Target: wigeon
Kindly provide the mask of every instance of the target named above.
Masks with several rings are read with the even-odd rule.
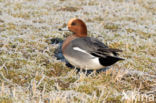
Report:
[[[68,30],[74,33],[73,34],[73,35],[67,37],[65,41],[63,42],[62,49],[63,55],[68,62],[74,66],[81,69],[92,70],[97,70],[111,65],[115,63],[120,60],[125,60],[119,57],[118,56],[118,52],[121,52],[121,50],[117,49],[110,48],[98,40],[94,38],[88,37],[87,36],[87,28],[86,24],[80,19],[74,18],[68,22]],[[60,30],[62,30],[61,28]]]

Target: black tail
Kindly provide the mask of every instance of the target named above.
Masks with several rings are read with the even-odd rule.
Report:
[[[122,58],[110,56],[105,57],[107,58],[99,58],[100,64],[104,66],[109,66],[115,63],[120,60],[125,60]]]

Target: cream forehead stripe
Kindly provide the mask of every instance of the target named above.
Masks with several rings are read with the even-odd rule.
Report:
[[[70,20],[69,19],[68,26],[75,20],[77,20],[77,18],[74,18]]]

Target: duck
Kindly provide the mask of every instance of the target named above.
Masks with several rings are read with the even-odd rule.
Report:
[[[64,40],[61,48],[62,50],[63,55],[68,62],[75,67],[78,68],[86,70],[98,70],[102,68],[105,68],[114,64],[119,61],[124,60],[123,58],[118,57],[120,51],[121,53],[122,51],[123,50],[112,48],[110,48],[106,45],[97,39],[96,38],[88,37],[87,34],[87,27],[85,23],[81,19],[75,18],[71,18],[67,24],[67,30],[73,33],[73,34],[69,36]],[[62,27],[58,30],[63,31]]]

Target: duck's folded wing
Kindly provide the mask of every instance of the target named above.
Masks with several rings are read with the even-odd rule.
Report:
[[[73,47],[77,47],[89,53],[94,56],[99,57],[104,57],[102,58],[111,57],[117,57],[118,53],[118,52],[122,52],[122,50],[110,48],[101,42],[94,38],[86,37],[82,38],[79,38],[73,41]],[[75,44],[77,45],[74,45]]]

